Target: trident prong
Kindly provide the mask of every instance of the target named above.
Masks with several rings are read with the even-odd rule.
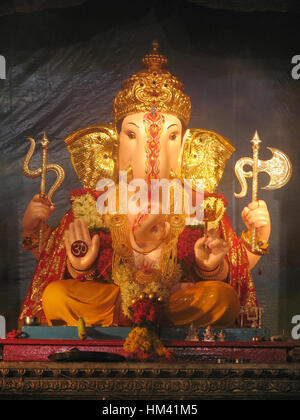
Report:
[[[35,140],[32,138],[28,138],[31,144],[23,163],[22,169],[24,176],[32,179],[34,178],[41,177],[40,186],[40,197],[43,198],[47,197],[51,200],[53,195],[63,182],[65,175],[63,168],[57,164],[47,164],[47,153],[49,141],[45,132],[44,133],[43,138],[41,142],[40,142],[42,150],[42,163],[41,167],[35,170],[31,170],[29,167],[29,163],[35,150],[36,144]],[[50,171],[54,171],[57,176],[55,181],[49,190],[47,195],[45,191],[46,181],[46,173]],[[39,252],[41,252],[42,242],[43,226],[43,222],[41,222],[39,232]]]

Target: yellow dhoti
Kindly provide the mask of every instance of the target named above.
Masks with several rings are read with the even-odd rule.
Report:
[[[185,290],[179,290],[171,295],[166,308],[167,316],[173,325],[183,325],[192,323],[196,326],[203,327],[210,325],[218,327],[233,327],[239,315],[240,304],[238,296],[232,287],[226,283],[218,281],[202,281]]]
[[[69,326],[76,326],[79,318],[83,318],[87,326],[93,325],[106,326],[114,325],[115,313],[119,306],[119,287],[115,285],[89,281],[82,282],[77,280],[70,279],[55,281],[49,284],[43,293],[42,302],[48,325],[53,325],[54,321],[62,321]],[[217,281],[205,281],[194,284],[191,288],[179,290],[172,294],[166,304],[166,313],[172,325],[184,325],[194,323],[195,326],[205,326],[210,325],[223,328],[234,326],[239,314],[239,299],[233,288],[228,284]]]
[[[80,281],[73,279],[54,281],[47,286],[42,297],[42,303],[44,312],[49,326],[55,324],[55,321],[63,321],[69,326],[77,326],[78,320],[81,316],[87,326],[95,325],[104,326],[109,326],[113,324],[115,306],[119,292],[119,288],[113,284],[108,284],[91,281]]]

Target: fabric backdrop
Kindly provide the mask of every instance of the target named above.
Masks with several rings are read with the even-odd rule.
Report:
[[[262,11],[291,12],[300,12],[299,0],[188,0],[190,1],[204,7],[215,9],[219,9],[241,11],[245,12]],[[0,7],[0,15],[11,14],[18,12],[30,13],[30,12],[48,9],[62,8],[67,7],[81,5],[89,0],[2,0]]]
[[[47,160],[60,164],[66,171],[66,180],[54,197],[56,210],[48,223],[54,227],[69,207],[68,192],[79,185],[63,140],[71,132],[87,125],[111,121],[111,102],[124,79],[140,68],[140,58],[149,50],[153,39],[159,39],[162,52],[169,58],[169,69],[183,81],[192,101],[192,116],[190,127],[202,127],[215,130],[230,139],[236,150],[226,168],[220,188],[229,202],[228,213],[238,235],[244,227],[240,217],[243,207],[251,201],[250,191],[245,199],[235,199],[233,193],[241,191],[234,174],[234,164],[240,157],[253,155],[250,141],[257,128],[263,141],[260,156],[262,160],[272,157],[266,146],[278,147],[289,155],[293,164],[293,177],[284,188],[274,191],[259,190],[259,197],[268,203],[272,221],[272,231],[270,241],[271,255],[263,257],[253,272],[259,303],[265,308],[264,325],[276,334],[284,328],[290,332],[292,315],[300,313],[299,256],[299,178],[300,80],[294,80],[291,75],[293,55],[300,54],[300,17],[296,12],[296,2],[286,1],[187,1],[181,0],[171,1],[126,2],[68,1],[24,1],[2,2],[0,9],[0,54],[6,58],[7,79],[0,81],[0,183],[0,313],[6,316],[9,329],[15,328],[18,314],[35,266],[33,257],[21,248],[22,216],[31,197],[39,191],[39,180],[29,180],[22,175],[22,162],[28,149],[27,135],[40,141],[44,130],[51,141]],[[38,148],[31,162],[32,169],[40,166],[40,151]],[[264,174],[259,177],[260,186],[267,185],[268,177]],[[251,14],[240,11],[257,10]],[[49,174],[49,186],[53,179]]]

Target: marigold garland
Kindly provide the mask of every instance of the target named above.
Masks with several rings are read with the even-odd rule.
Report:
[[[125,341],[123,348],[128,353],[128,357],[131,358],[141,360],[148,360],[155,359],[157,356],[161,358],[162,357],[167,360],[171,358],[172,353],[164,347],[161,341],[157,335],[154,331],[146,327],[134,327],[129,334]]]

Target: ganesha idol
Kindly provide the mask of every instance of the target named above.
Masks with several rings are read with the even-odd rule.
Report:
[[[153,50],[142,58],[143,69],[126,79],[113,101],[113,123],[90,126],[72,133],[65,140],[76,172],[83,188],[70,193],[71,207],[54,230],[44,224],[42,250],[38,251],[37,240],[40,222],[46,222],[55,209],[51,200],[35,195],[26,209],[23,221],[23,247],[32,251],[37,259],[37,266],[20,314],[20,321],[27,316],[39,317],[42,325],[59,325],[76,326],[81,317],[87,326],[130,326],[138,324],[134,313],[137,303],[154,302],[163,314],[161,323],[166,326],[213,326],[222,328],[238,326],[240,307],[258,307],[251,271],[262,256],[268,252],[267,243],[270,233],[270,218],[266,203],[261,200],[252,202],[242,210],[241,217],[248,231],[256,228],[256,246],[253,252],[243,237],[236,236],[226,212],[226,199],[216,191],[226,163],[235,149],[228,140],[216,132],[197,128],[188,128],[191,111],[191,100],[184,92],[183,84],[166,69],[167,59],[158,52],[158,44],[153,41]],[[197,202],[199,180],[204,190],[201,203],[203,218],[195,217],[195,206],[183,205],[180,212],[177,205],[186,194],[193,198],[190,203]],[[154,195],[152,185],[161,185],[163,180],[170,186],[167,206],[161,188],[156,196],[156,210],[153,211]],[[115,195],[114,210],[99,211],[100,204],[109,202],[111,193]],[[185,185],[184,180],[189,180],[187,189],[176,187]],[[148,315],[151,322],[151,304]]]

